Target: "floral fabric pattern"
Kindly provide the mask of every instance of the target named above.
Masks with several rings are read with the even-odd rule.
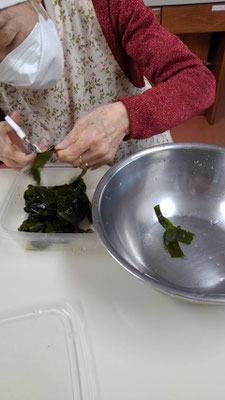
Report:
[[[17,88],[0,82],[0,107],[6,114],[10,114],[15,110],[19,110],[21,117],[21,126],[30,137],[31,142],[43,143],[47,146],[58,143],[74,126],[76,120],[100,106],[112,103],[119,97],[128,96],[132,94],[140,94],[150,85],[146,81],[146,87],[142,89],[135,88],[131,82],[127,79],[114,57],[107,43],[98,20],[91,0],[52,0],[59,36],[63,46],[65,67],[63,77],[53,88],[44,90],[37,90],[26,88]],[[117,152],[114,162],[138,150],[159,144],[172,142],[171,133],[168,131],[145,140],[133,140],[122,142]]]

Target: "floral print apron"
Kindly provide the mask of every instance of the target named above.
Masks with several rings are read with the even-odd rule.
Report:
[[[17,88],[0,82],[0,107],[7,114],[11,114],[15,110],[19,110],[21,117],[21,126],[31,138],[31,142],[43,143],[47,146],[58,143],[73,127],[76,120],[100,106],[112,103],[119,97],[124,97],[133,94],[140,94],[147,88],[151,87],[147,81],[145,88],[137,89],[126,77],[114,57],[107,43],[98,20],[91,0],[45,0],[45,5],[50,16],[55,20],[59,35],[63,46],[65,63],[64,73],[62,78],[53,88],[44,90],[37,90],[26,88]],[[134,152],[154,145],[172,142],[171,132],[167,131],[147,139],[126,141],[121,143],[116,154],[114,162]]]

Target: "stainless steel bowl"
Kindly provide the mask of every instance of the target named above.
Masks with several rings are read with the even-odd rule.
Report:
[[[121,265],[135,276],[143,280],[158,290],[193,301],[208,302],[225,302],[225,147],[215,145],[198,143],[178,143],[154,147],[137,153],[123,160],[109,170],[100,181],[96,189],[93,200],[93,216],[95,228],[101,240],[108,251]],[[180,244],[185,254],[184,259],[170,257],[169,253],[164,249],[163,236],[164,230],[157,220],[153,207],[158,203],[161,207],[162,213],[166,216],[175,224],[196,234],[194,240],[191,245]]]

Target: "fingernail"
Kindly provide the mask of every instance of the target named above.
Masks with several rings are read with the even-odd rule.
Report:
[[[61,150],[62,149],[66,146],[65,145],[63,142],[61,142],[55,145],[55,149]]]
[[[59,145],[55,146],[54,150],[55,148],[55,151],[63,150],[64,148],[64,146],[57,146]]]

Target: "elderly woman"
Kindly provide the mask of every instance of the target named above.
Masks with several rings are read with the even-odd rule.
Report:
[[[113,163],[137,150],[154,145],[173,141],[168,130],[209,107],[213,103],[215,92],[215,78],[176,36],[169,33],[157,22],[151,9],[145,6],[142,0],[46,0],[42,2],[38,0],[0,0],[0,108],[7,114],[11,114],[15,121],[20,124],[29,136],[32,142],[40,143],[44,146],[55,145],[58,159],[78,167],[86,166],[93,169],[105,164]],[[18,169],[31,163],[35,157],[34,153],[28,154],[29,147],[24,154],[11,141],[9,136],[11,129],[6,122],[0,122],[0,160],[10,167]]]

